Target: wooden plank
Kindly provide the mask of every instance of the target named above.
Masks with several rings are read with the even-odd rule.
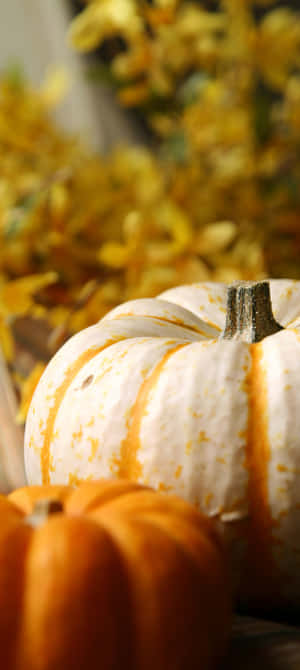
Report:
[[[298,627],[244,616],[235,618],[233,625],[232,638],[229,651],[221,666],[220,670],[300,670],[300,628]]]
[[[17,409],[17,402],[11,379],[1,351],[0,352],[0,493],[7,493],[14,489],[25,485],[26,481],[24,468],[23,445],[23,431],[16,421]]]

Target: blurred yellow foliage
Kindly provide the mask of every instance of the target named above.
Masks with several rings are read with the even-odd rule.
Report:
[[[67,136],[54,125],[48,112],[59,100],[69,84],[63,72],[52,72],[40,90],[35,90],[17,76],[2,76],[0,86],[0,341],[13,366],[13,340],[10,327],[16,317],[26,314],[47,319],[52,329],[51,344],[53,351],[67,335],[93,323],[122,300],[155,295],[168,287],[193,281],[251,279],[269,276],[300,276],[300,16],[290,8],[280,8],[270,0],[221,0],[213,12],[211,3],[186,0],[87,0],[83,11],[72,22],[69,38],[76,48],[86,52],[121,37],[122,49],[113,49],[109,69],[117,87],[120,103],[136,107],[160,142],[158,153],[142,147],[116,148],[107,158],[97,156],[77,138]],[[30,392],[37,379],[34,372],[24,391],[22,408],[27,408]]]

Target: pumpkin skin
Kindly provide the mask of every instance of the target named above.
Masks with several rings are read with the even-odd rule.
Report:
[[[14,491],[8,498],[0,496],[0,620],[1,666],[7,670],[122,670],[183,670],[187,668],[209,670],[224,651],[229,634],[231,600],[225,566],[224,549],[210,522],[185,502],[124,480],[83,483],[78,489],[62,486],[28,487]],[[62,504],[63,510],[48,517],[32,512],[37,501],[45,498]]]
[[[214,518],[232,545],[232,553],[235,573],[242,569],[240,592],[247,601],[276,604],[280,600],[300,606],[300,505],[300,413],[298,409],[300,394],[300,282],[288,280],[270,280],[273,314],[284,329],[252,345],[240,339],[226,340],[219,338],[225,326],[226,298],[227,289],[224,284],[206,283],[171,289],[155,299],[136,300],[119,306],[97,324],[72,337],[51,360],[35,392],[27,420],[25,439],[25,458],[28,481],[32,484],[71,483],[102,476],[122,476],[177,494],[195,504],[206,514]]]

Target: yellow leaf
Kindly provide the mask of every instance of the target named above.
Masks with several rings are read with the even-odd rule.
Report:
[[[0,317],[0,346],[2,349],[5,358],[9,363],[13,359],[14,353],[14,343],[10,328],[6,323],[4,319]]]

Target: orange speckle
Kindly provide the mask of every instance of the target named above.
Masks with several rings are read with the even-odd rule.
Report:
[[[190,454],[191,453],[192,445],[192,440],[190,440],[186,443],[185,448],[185,452],[186,454]]]
[[[288,469],[285,465],[281,464],[278,464],[277,467],[277,471],[282,472],[287,472],[288,470]]]
[[[292,388],[290,384],[288,384],[284,386],[284,390],[286,390],[286,391],[291,389]]]
[[[110,458],[110,463],[109,465],[110,471],[112,475],[116,475],[119,473],[120,465],[120,459],[118,456],[114,455]]]
[[[80,426],[80,428],[78,432],[73,432],[72,435],[73,440],[81,440],[83,435],[82,428],[82,426]]]
[[[89,437],[88,440],[91,444],[91,452],[89,457],[88,460],[90,463],[95,458],[99,444],[99,439],[91,437]]]
[[[182,466],[180,465],[179,464],[175,472],[175,478],[177,479],[181,476],[182,470]]]
[[[205,497],[204,502],[206,506],[210,506],[209,505],[214,496],[213,495],[210,491],[209,493],[207,493]]]
[[[54,465],[53,459],[53,455],[51,453],[49,456],[49,468],[50,472],[55,472],[55,468],[56,469]]]
[[[162,482],[160,482],[157,488],[158,490],[159,491],[164,492],[168,492],[172,490],[172,486],[169,486]]]
[[[200,443],[205,442],[209,442],[210,440],[210,439],[207,435],[205,431],[200,431],[198,436],[198,440]]]
[[[41,464],[42,482],[44,485],[50,483],[49,468],[50,459],[49,461],[50,448],[56,419],[61,404],[72,382],[84,365],[106,348],[117,341],[116,338],[110,340],[104,345],[100,347],[94,347],[86,350],[72,363],[66,371],[63,381],[53,394],[54,402],[52,406],[49,410],[44,433],[44,442],[41,451]]]
[[[189,410],[188,410],[192,417],[195,418],[201,418],[203,417],[203,413],[195,411],[190,408]]]
[[[68,484],[71,486],[77,486],[81,484],[84,480],[79,478],[78,477],[76,473],[69,473],[69,477]]]
[[[226,464],[226,459],[222,457],[218,457],[217,456],[216,461],[221,464]]]
[[[97,376],[95,380],[95,384],[97,384],[105,375],[111,371],[112,367],[112,365],[108,365],[102,372],[102,373]]]
[[[292,296],[293,292],[293,287],[290,287],[285,290],[285,299],[289,299]]]
[[[88,427],[89,427],[93,426],[95,422],[95,418],[93,417],[91,417],[90,421],[85,425]]]

